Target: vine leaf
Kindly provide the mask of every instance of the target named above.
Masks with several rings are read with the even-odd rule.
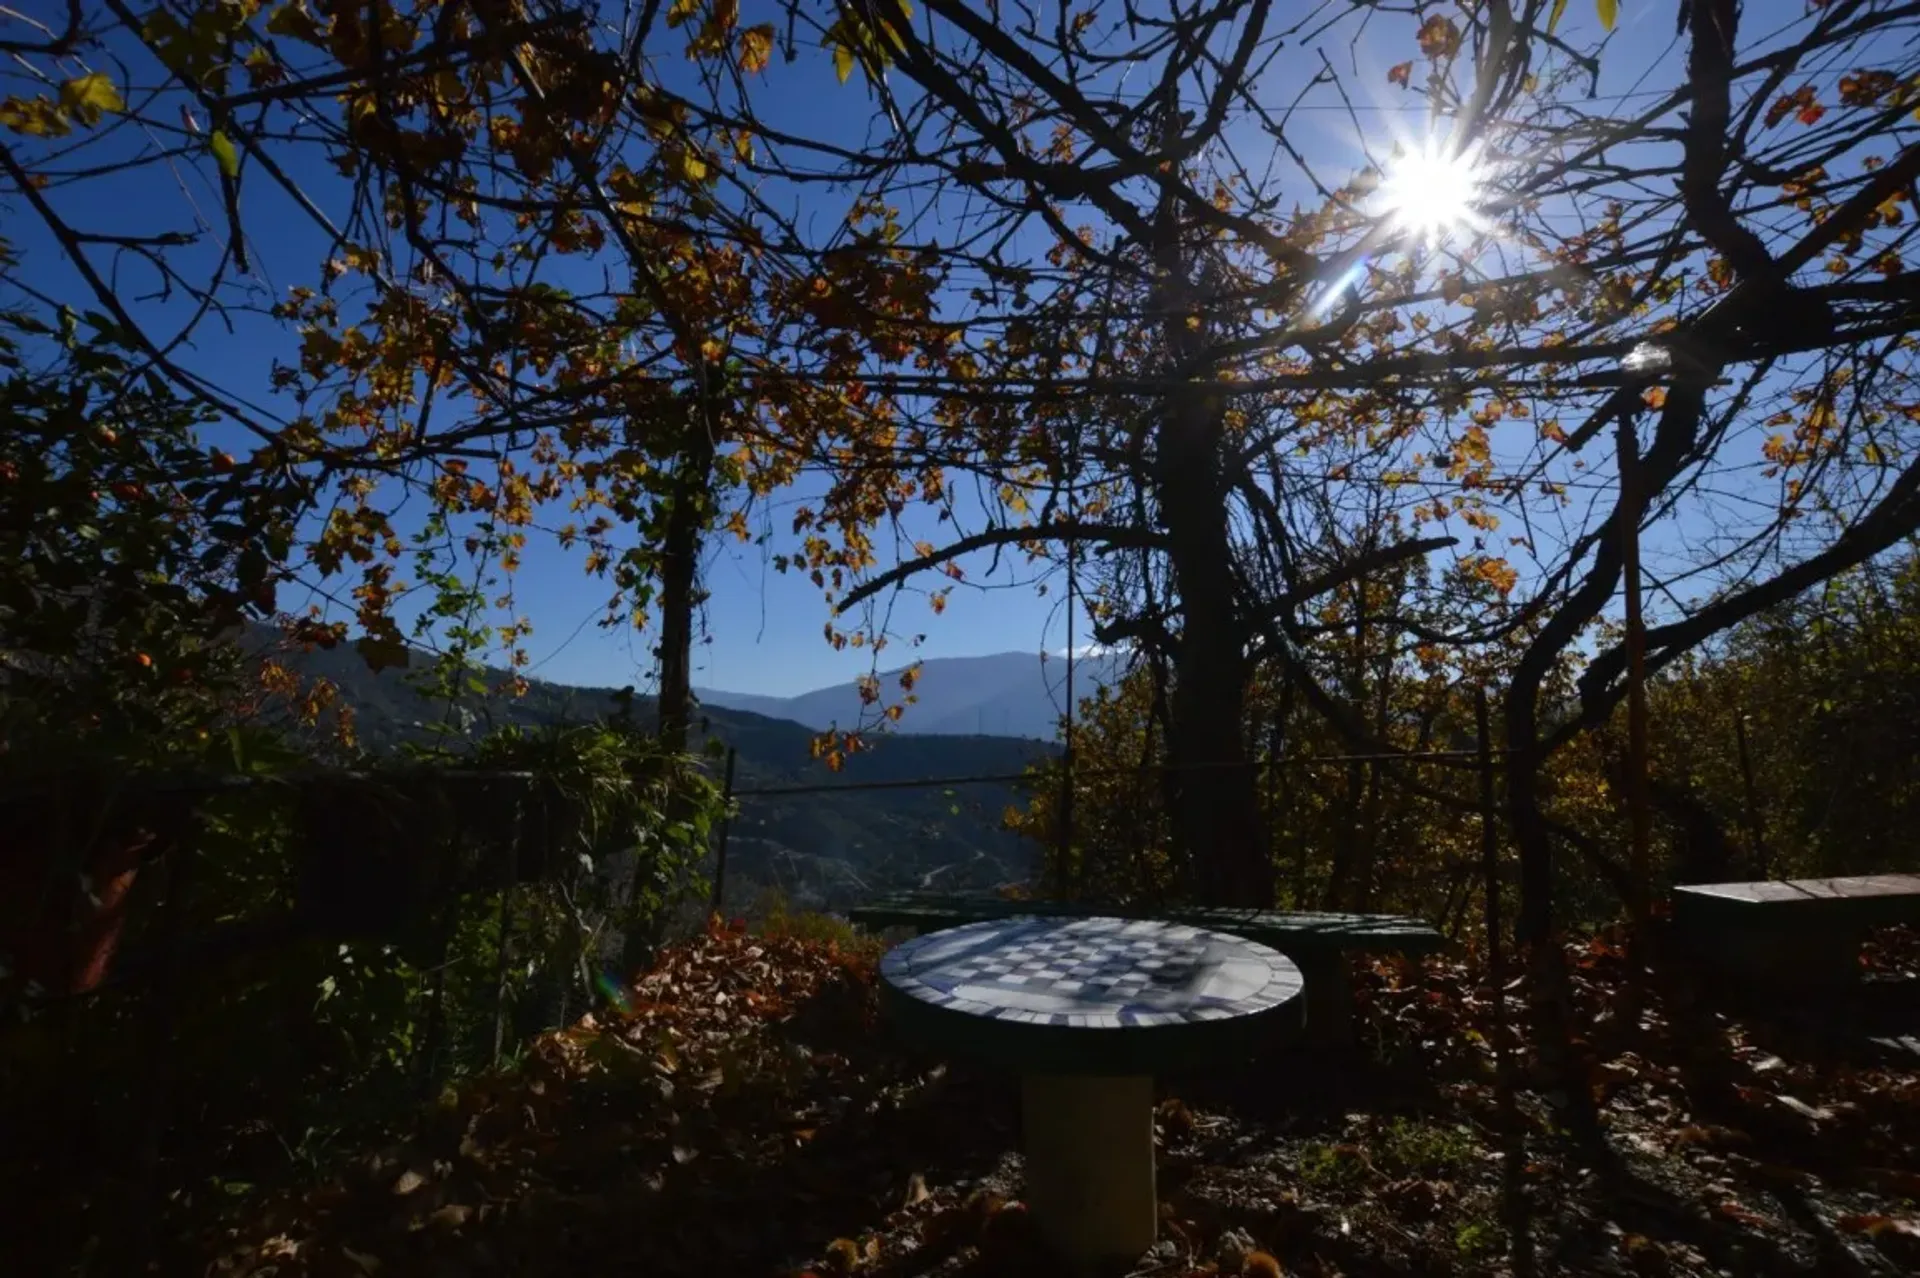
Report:
[[[216,130],[211,133],[209,140],[209,147],[223,175],[229,178],[237,177],[240,163],[238,151],[231,139],[222,130]]]
[[[82,123],[89,126],[96,124],[105,114],[122,112],[126,108],[123,99],[109,77],[102,72],[94,72],[67,81],[60,90],[61,106]]]

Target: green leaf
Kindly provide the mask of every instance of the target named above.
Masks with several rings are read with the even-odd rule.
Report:
[[[1617,24],[1618,12],[1618,0],[1596,0],[1596,10],[1601,24],[1607,32],[1612,32]]]
[[[849,44],[840,43],[835,46],[833,53],[834,68],[840,83],[845,84],[849,79],[854,67],[854,52]]]
[[[240,164],[239,154],[234,144],[222,130],[216,130],[211,133],[209,140],[209,147],[223,175],[229,178],[237,177]]]
[[[1547,34],[1552,35],[1563,16],[1567,5],[1567,0],[1555,0],[1547,24]]]

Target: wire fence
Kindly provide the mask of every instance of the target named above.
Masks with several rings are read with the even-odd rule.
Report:
[[[1068,753],[1052,756],[1018,772],[998,771],[918,778],[831,779],[735,787],[736,752],[728,750],[726,799],[735,816],[721,829],[712,864],[710,912],[750,914],[755,897],[750,890],[738,890],[729,854],[740,837],[757,860],[746,872],[779,899],[799,898],[799,904],[838,910],[864,893],[898,889],[907,879],[928,890],[947,888],[961,862],[942,859],[929,847],[930,861],[887,849],[889,874],[862,875],[848,863],[880,858],[873,844],[886,836],[850,830],[844,856],[807,866],[807,857],[789,848],[754,846],[752,830],[765,826],[792,828],[796,823],[791,811],[775,809],[782,801],[854,794],[917,791],[949,795],[968,788],[1004,787],[1029,800],[1047,790],[1055,794],[1056,816],[1049,845],[1028,834],[1007,833],[1006,859],[1064,859],[1075,838],[1076,786],[1119,779],[1147,787],[1181,775],[1238,770],[1268,777],[1263,806],[1272,815],[1283,799],[1274,782],[1282,772],[1338,766],[1359,769],[1369,778],[1395,766],[1435,765],[1460,768],[1483,776],[1478,797],[1454,797],[1484,822],[1498,823],[1492,779],[1512,752],[1492,744],[1450,749],[1383,750],[1303,755],[1287,755],[1282,740],[1261,756],[1234,761],[1172,762],[1091,766]],[[1289,892],[1297,909],[1308,894],[1303,880],[1308,848],[1297,847]],[[994,858],[979,847],[980,830],[974,829],[973,859],[994,866]],[[1460,892],[1449,888],[1447,915],[1461,918]],[[987,877],[1018,881],[1031,876],[1025,871]],[[922,839],[934,839],[941,831],[923,828]],[[1447,870],[1446,877],[1457,887],[1458,876]],[[950,809],[961,816],[958,801]]]

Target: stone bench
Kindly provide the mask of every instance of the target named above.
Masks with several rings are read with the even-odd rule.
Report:
[[[1352,997],[1347,955],[1354,952],[1388,953],[1414,958],[1440,950],[1446,942],[1438,931],[1421,920],[1396,915],[1276,911],[1198,907],[1144,910],[1088,904],[1013,900],[996,896],[959,897],[896,893],[844,911],[848,921],[874,931],[900,927],[920,933],[1013,916],[1069,917],[1102,916],[1163,919],[1237,936],[1267,945],[1293,961],[1305,979],[1304,1012],[1308,1043],[1318,1047],[1343,1047],[1352,1042]]]
[[[1891,924],[1920,924],[1920,875],[1893,874],[1841,878],[1682,885],[1672,891],[1672,930],[1681,947],[1705,965],[1727,976],[1801,996],[1840,991],[1858,983],[1860,945],[1871,928]]]

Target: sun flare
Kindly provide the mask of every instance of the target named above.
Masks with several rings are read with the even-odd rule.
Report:
[[[1477,231],[1485,226],[1478,209],[1485,196],[1484,175],[1472,154],[1455,154],[1442,144],[1430,143],[1404,150],[1387,163],[1377,194],[1378,208],[1395,233],[1434,248],[1456,233]]]

